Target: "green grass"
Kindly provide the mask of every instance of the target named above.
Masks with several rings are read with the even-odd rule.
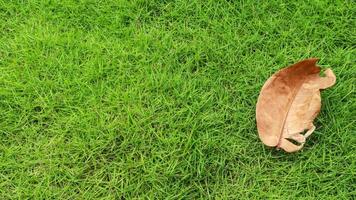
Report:
[[[255,1],[160,1],[156,0],[126,1],[50,1],[0,1],[0,199],[269,199],[350,199],[356,197],[356,139],[355,52],[356,40],[355,21],[356,6],[353,1]],[[255,105],[261,87],[268,77],[283,67],[308,57],[319,57],[322,68],[332,67],[337,77],[337,85],[322,92],[322,110],[316,121],[317,131],[309,138],[302,152],[289,154],[265,147],[258,138],[255,119]]]

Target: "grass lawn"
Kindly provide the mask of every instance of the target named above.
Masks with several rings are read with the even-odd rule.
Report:
[[[351,199],[356,197],[356,103],[355,88],[356,4],[352,1],[246,1],[209,0],[193,1],[160,1],[156,0],[118,1],[12,1],[0,0],[0,199],[269,199]],[[255,118],[255,106],[260,89],[269,76],[281,68],[309,57],[319,57],[322,68],[332,67],[337,77],[336,85],[322,92],[322,110],[315,122],[317,128],[301,152],[291,154],[265,147],[258,137]]]

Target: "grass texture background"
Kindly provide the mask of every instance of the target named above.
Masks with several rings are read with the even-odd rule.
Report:
[[[225,0],[163,1],[154,0],[122,1],[83,1],[10,1],[0,0],[0,199],[268,199],[336,199],[350,199],[356,196],[355,85],[355,1],[229,1]],[[281,68],[308,57],[319,57],[322,68],[332,67],[337,77],[337,85],[322,92],[322,110],[316,121],[317,128],[301,152],[290,154],[265,147],[258,138],[255,119],[255,106],[259,91],[268,77]]]

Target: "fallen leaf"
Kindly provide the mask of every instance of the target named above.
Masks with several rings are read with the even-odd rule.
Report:
[[[319,76],[320,71],[320,67],[316,66],[318,59],[312,58],[302,61],[280,70],[270,77],[265,83],[261,90],[256,107],[256,117],[259,136],[263,143],[268,146],[281,148],[288,152],[294,152],[300,150],[303,146],[307,137],[311,135],[315,128],[313,121],[320,111],[321,104],[320,89],[324,89],[330,87],[335,84],[336,78],[332,70],[328,68],[325,72],[325,77]],[[306,134],[302,134],[305,130]]]

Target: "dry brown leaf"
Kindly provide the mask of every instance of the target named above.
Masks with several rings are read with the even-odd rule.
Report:
[[[256,107],[256,114],[257,126],[260,138],[265,145],[273,147],[281,148],[288,152],[294,152],[300,150],[303,146],[307,137],[311,135],[315,128],[313,121],[319,113],[321,105],[320,89],[324,89],[330,87],[335,84],[336,78],[332,70],[328,68],[325,72],[325,77],[319,77],[320,67],[315,66],[318,60],[317,58],[307,59],[285,68],[277,72],[268,79],[261,90]],[[302,133],[306,131],[304,135]]]

